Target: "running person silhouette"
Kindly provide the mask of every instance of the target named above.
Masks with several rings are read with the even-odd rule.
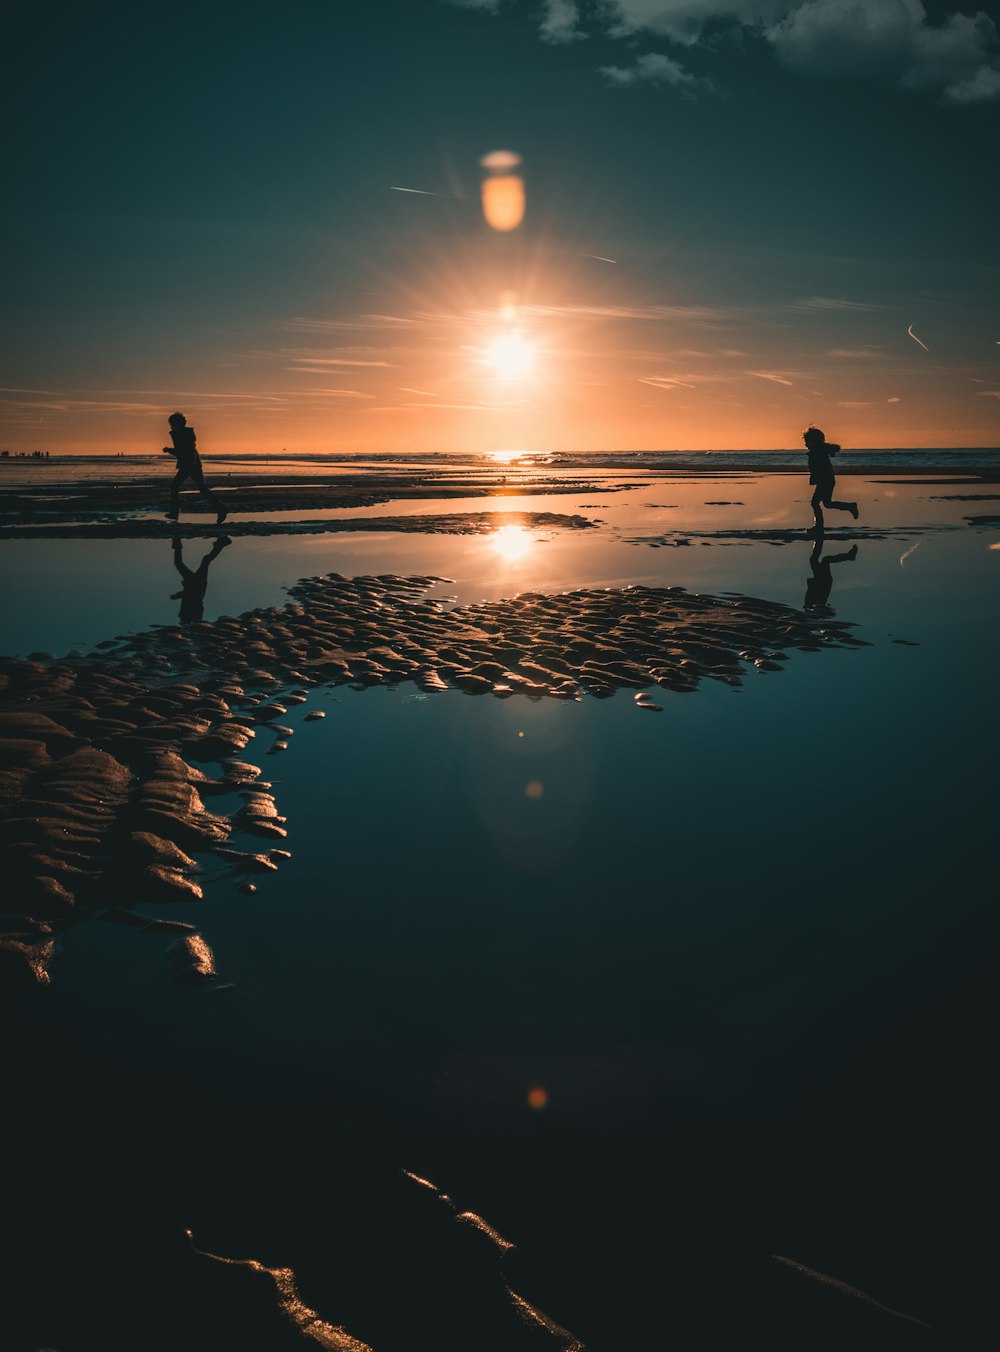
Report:
[[[808,454],[809,482],[816,486],[811,501],[814,514],[813,532],[822,533],[824,529],[823,507],[850,512],[856,521],[859,514],[857,502],[833,501],[832,496],[835,485],[835,477],[830,457],[840,452],[841,446],[826,441],[825,434],[818,428],[811,426],[803,432],[803,439]]]
[[[179,412],[174,412],[168,419],[173,447],[163,447],[164,453],[174,456],[177,462],[177,470],[170,486],[170,508],[167,514],[168,519],[177,521],[179,513],[179,487],[190,478],[201,494],[211,505],[218,515],[216,524],[220,525],[226,520],[227,513],[221,502],[205,485],[202,464],[196,446],[196,438],[194,428],[188,425],[185,416]]]

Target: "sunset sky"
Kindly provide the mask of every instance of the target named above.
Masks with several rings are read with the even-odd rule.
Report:
[[[8,26],[0,444],[13,450],[158,452],[174,407],[188,413],[206,453],[770,448],[795,445],[800,428],[814,421],[847,447],[1000,445],[1000,262],[998,258],[1000,39],[985,15],[915,0],[333,0],[232,5],[105,5],[52,16],[26,5]],[[483,220],[480,159],[498,149],[521,155],[527,207],[519,229],[498,233]]]

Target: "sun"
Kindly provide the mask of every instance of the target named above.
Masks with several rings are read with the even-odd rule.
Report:
[[[518,332],[503,333],[485,348],[484,361],[493,368],[498,376],[505,379],[515,379],[529,376],[534,368],[536,352],[534,347]]]

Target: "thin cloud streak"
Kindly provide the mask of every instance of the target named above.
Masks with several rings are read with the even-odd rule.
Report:
[[[788,308],[795,310],[808,310],[854,312],[876,311],[885,307],[871,302],[861,302],[840,298],[814,296],[791,302]]]
[[[776,372],[760,371],[748,371],[744,374],[785,386],[793,386],[795,382]]]
[[[304,367],[380,367],[385,368],[394,364],[381,360],[370,360],[301,356],[293,353],[283,354],[289,356]]]

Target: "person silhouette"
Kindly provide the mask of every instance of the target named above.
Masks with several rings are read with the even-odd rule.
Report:
[[[210,503],[217,514],[216,524],[220,525],[226,520],[227,512],[218,498],[210,492],[204,481],[202,462],[196,447],[195,429],[187,424],[185,415],[176,411],[168,419],[173,447],[163,447],[163,453],[174,456],[177,462],[177,469],[170,486],[170,508],[167,514],[168,520],[177,521],[179,514],[179,488],[187,479],[191,479],[203,497]]]
[[[832,613],[833,609],[828,603],[833,581],[831,571],[831,564],[856,560],[858,551],[856,543],[848,552],[823,558],[824,536],[820,532],[810,556],[812,576],[806,580],[806,591],[803,608],[807,610]]]
[[[809,426],[802,435],[808,454],[809,482],[816,486],[811,500],[814,516],[813,531],[822,534],[825,525],[822,508],[849,511],[856,521],[859,515],[857,502],[833,501],[832,496],[835,485],[835,477],[830,457],[839,453],[841,446],[827,442],[822,430],[814,426]]]
[[[171,599],[181,600],[179,619],[181,623],[192,623],[200,621],[203,616],[209,566],[232,541],[229,536],[219,536],[196,570],[189,569],[183,562],[182,541],[176,535],[172,542],[174,564],[182,579],[182,590],[171,595]]]

